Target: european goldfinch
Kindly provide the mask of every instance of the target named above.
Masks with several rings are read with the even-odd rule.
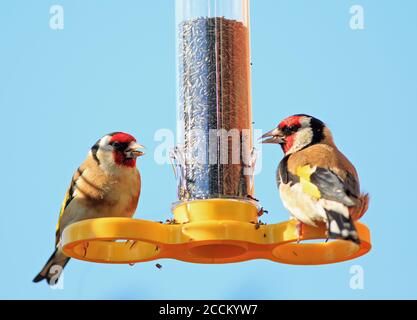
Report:
[[[262,143],[280,144],[285,155],[278,168],[276,178],[281,198],[285,207],[289,210],[290,214],[299,222],[298,227],[299,237],[302,232],[302,223],[317,227],[317,222],[326,222],[328,238],[348,240],[356,243],[360,243],[357,231],[353,222],[362,217],[368,208],[369,198],[367,194],[361,194],[358,176],[355,168],[345,156],[339,151],[334,142],[330,131],[323,122],[311,116],[300,114],[286,118],[274,129],[262,136]]]
[[[63,269],[68,262],[70,258],[64,255],[60,247],[60,239],[62,231],[69,225],[82,220],[104,217],[132,217],[137,207],[141,188],[141,177],[136,165],[136,158],[145,154],[138,150],[144,147],[137,143],[135,138],[127,133],[117,132],[106,135],[102,138],[91,148],[86,159],[74,174],[62,205],[56,230],[56,249],[43,268],[33,281],[38,283],[45,278],[51,285],[56,283]]]

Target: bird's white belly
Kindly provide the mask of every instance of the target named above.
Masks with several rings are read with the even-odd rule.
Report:
[[[315,222],[320,221],[326,221],[326,213],[322,205],[321,201],[318,201],[309,195],[303,192],[301,184],[297,183],[291,186],[289,182],[288,184],[281,184],[279,189],[281,198],[285,207],[291,214],[294,218],[304,223],[309,225],[316,226]]]

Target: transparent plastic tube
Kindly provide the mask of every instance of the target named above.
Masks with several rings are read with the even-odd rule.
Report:
[[[177,46],[178,139],[179,143],[173,153],[178,183],[178,200],[189,200],[219,198],[247,198],[253,194],[253,172],[254,160],[252,144],[252,128],[250,80],[249,5],[248,0],[176,0]]]

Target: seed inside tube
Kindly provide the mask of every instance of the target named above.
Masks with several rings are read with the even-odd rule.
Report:
[[[250,99],[250,83],[249,30],[243,23],[222,17],[210,18],[203,17],[184,21],[179,25],[178,44],[179,118],[181,125],[180,131],[184,133],[183,142],[174,152],[178,182],[178,196],[180,200],[188,200],[218,198],[245,198],[252,193],[252,175],[247,173],[246,168],[253,165],[251,132],[252,127]]]

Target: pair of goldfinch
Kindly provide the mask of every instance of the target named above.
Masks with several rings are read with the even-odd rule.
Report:
[[[285,154],[277,171],[277,181],[282,201],[291,214],[299,223],[301,235],[303,224],[315,226],[317,222],[323,222],[327,224],[329,238],[348,240],[359,244],[359,238],[353,222],[361,217],[368,208],[368,195],[361,194],[357,172],[352,164],[335,146],[329,129],[318,119],[305,115],[295,115],[284,120],[273,130],[265,134],[262,138],[264,143],[280,144]],[[133,136],[121,131],[104,136],[92,147],[85,161],[75,172],[61,208],[56,234],[56,249],[39,274],[35,277],[34,283],[45,279],[50,283],[56,281],[70,258],[61,251],[60,240],[61,234],[65,227],[77,221],[102,217],[132,217],[137,207],[141,188],[140,174],[136,166],[136,159],[144,154],[140,149],[144,149]]]

